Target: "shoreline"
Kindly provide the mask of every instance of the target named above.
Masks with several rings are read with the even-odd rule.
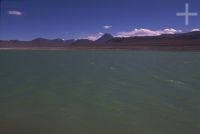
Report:
[[[113,50],[120,51],[118,50],[133,51],[180,51],[191,52],[200,52],[200,47],[187,47],[189,46],[183,47],[174,47],[176,46],[170,47],[163,46],[161,47],[134,47],[129,46],[125,47],[126,46],[120,47],[116,47],[109,46],[105,47],[0,47],[0,51],[14,51],[12,50],[19,51],[77,51],[75,50],[82,51],[106,51]]]

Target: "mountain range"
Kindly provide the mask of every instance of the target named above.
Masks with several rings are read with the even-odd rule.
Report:
[[[39,50],[37,49],[46,50],[51,50],[49,49],[58,50],[70,50],[74,49],[99,50],[116,49],[137,50],[183,50],[200,51],[200,34],[199,30],[194,32],[185,33],[177,34],[165,34],[158,36],[154,36],[132,37],[128,37],[124,38],[120,37],[114,37],[110,34],[107,33],[95,41],[93,41],[86,39],[81,39],[77,40],[73,39],[70,40],[54,39],[53,40],[41,38],[37,38],[33,40],[29,41],[9,40],[10,41],[0,40],[0,49],[22,49]]]

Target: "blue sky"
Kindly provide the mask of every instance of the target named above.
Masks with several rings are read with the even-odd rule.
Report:
[[[61,38],[66,39],[75,38],[96,37],[102,35],[102,33],[110,33],[114,35],[125,34],[129,35],[132,32],[145,32],[151,30],[148,32],[154,32],[154,31],[162,33],[162,30],[167,29],[174,29],[178,31],[188,32],[192,29],[200,28],[200,0],[192,0],[188,1],[184,0],[167,0],[163,1],[159,0],[88,0],[1,0],[0,33],[0,39],[9,40],[9,39],[30,40],[38,37],[42,37],[51,39],[56,38]],[[176,17],[176,12],[185,12],[185,3],[189,3],[189,11],[198,13],[198,17],[190,17],[189,24],[187,27],[185,24],[185,17]],[[111,26],[109,27],[103,27],[105,26]]]

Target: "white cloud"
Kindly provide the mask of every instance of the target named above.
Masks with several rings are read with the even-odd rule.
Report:
[[[193,32],[200,31],[200,29],[192,29],[191,31]]]
[[[121,32],[117,33],[117,36],[120,37],[126,37],[141,36],[157,36],[161,34],[157,31],[153,31],[148,29],[134,29],[133,31],[127,32]]]
[[[8,11],[8,14],[11,15],[18,16],[22,16],[24,14],[22,12],[18,11]]]
[[[163,31],[159,31],[162,33],[160,34],[170,34],[181,33],[182,31],[183,30],[178,30],[171,28],[169,29],[164,29]]]
[[[176,30],[172,28],[168,29],[160,30],[153,30],[141,28],[142,29],[134,29],[133,31],[127,32],[121,32],[117,33],[116,37],[127,37],[142,36],[158,36],[164,34],[173,34],[178,33],[183,31],[179,30]]]
[[[181,30],[177,30],[172,28],[168,28],[163,30],[153,30],[141,28],[142,29],[134,29],[133,31],[125,32],[120,32],[115,35],[115,37],[128,37],[143,36],[158,36],[164,34],[173,34],[180,33],[183,31]],[[91,35],[90,35],[83,38],[80,39],[86,39],[94,41],[100,38],[103,34],[104,33],[99,33]]]
[[[100,38],[103,34],[104,33],[99,32],[101,33],[93,34],[95,35],[90,35],[86,37],[85,37],[81,39],[86,39],[94,41]]]
[[[113,27],[111,25],[107,25],[102,27],[105,29],[111,29]]]

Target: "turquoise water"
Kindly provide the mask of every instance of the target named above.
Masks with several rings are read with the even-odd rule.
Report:
[[[0,134],[200,134],[200,53],[196,52],[145,52],[123,51],[0,51]]]

